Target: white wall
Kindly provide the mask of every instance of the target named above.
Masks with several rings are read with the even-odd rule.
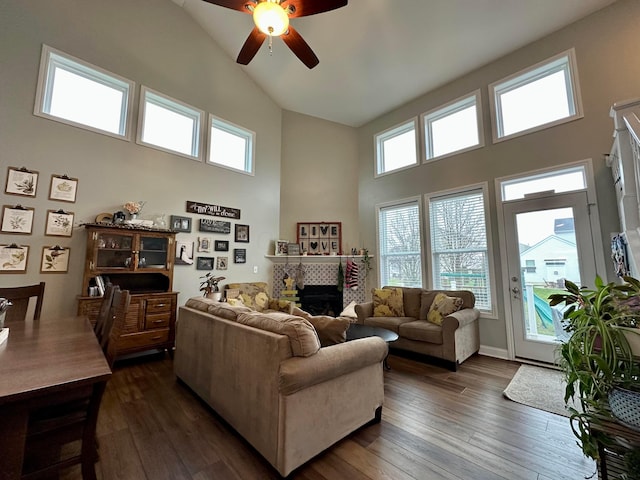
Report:
[[[46,209],[61,208],[74,211],[77,224],[93,221],[98,213],[118,211],[128,200],[146,200],[143,216],[161,213],[192,216],[195,225],[199,216],[186,214],[185,201],[190,200],[242,209],[239,223],[250,224],[250,244],[234,244],[232,236],[214,235],[214,239],[229,239],[232,247],[247,248],[247,264],[235,265],[230,261],[228,271],[221,272],[230,281],[269,281],[271,264],[264,257],[272,240],[279,235],[280,197],[281,111],[179,6],[167,0],[55,0],[1,0],[0,9],[0,183],[4,186],[8,166],[26,167],[41,172],[36,199],[0,194],[0,204],[11,205],[18,203],[35,208],[33,232],[30,236],[0,235],[0,243],[17,242],[31,246],[27,274],[0,274],[0,286],[22,285],[47,281],[43,313],[70,314],[76,310],[76,296],[80,294],[86,242],[84,227],[76,226],[71,239],[43,236]],[[44,43],[135,81],[138,93],[142,84],[257,132],[255,177],[239,174],[152,149],[41,118],[32,115],[41,48]],[[68,274],[39,274],[42,246],[58,244],[71,247],[70,268]],[[47,200],[50,174],[66,174],[79,179],[77,202],[72,205]],[[175,266],[174,290],[181,292],[179,303],[198,293],[200,271],[193,266]],[[198,233],[195,227],[192,234],[178,234],[178,240],[197,239]],[[133,108],[137,114],[138,95]],[[258,266],[258,274],[253,273],[253,265]]]

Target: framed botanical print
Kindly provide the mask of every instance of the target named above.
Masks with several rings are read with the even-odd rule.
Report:
[[[40,271],[42,273],[67,273],[68,269],[70,253],[70,248],[57,246],[50,247],[43,247]]]
[[[32,232],[34,209],[18,205],[14,206],[4,205],[2,208],[2,219],[0,231],[4,233],[17,234],[31,234]]]
[[[5,244],[0,245],[0,273],[26,273],[29,249],[29,246],[25,245],[18,245],[14,243],[9,245]]]
[[[78,183],[78,179],[69,177],[65,175],[54,175],[51,176],[49,196],[49,200],[54,200],[75,203]]]
[[[31,197],[36,197],[36,192],[39,173],[40,172],[28,170],[25,168],[8,167],[8,172],[5,187],[5,194],[19,195]]]
[[[241,243],[249,243],[249,225],[235,224],[235,241]]]
[[[58,236],[71,237],[73,229],[74,213],[61,210],[48,210],[46,222],[45,235],[50,236]]]
[[[341,222],[299,222],[297,225],[297,241],[303,253],[307,253],[311,255],[327,255],[334,254],[339,255],[342,253],[341,246]]]

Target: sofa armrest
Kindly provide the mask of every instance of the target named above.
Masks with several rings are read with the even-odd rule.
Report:
[[[355,305],[355,310],[357,317],[357,322],[360,324],[364,324],[364,320],[369,317],[373,316],[373,302],[368,302],[364,303]]]
[[[279,392],[284,395],[289,395],[306,388],[360,369],[372,364],[381,363],[388,354],[388,347],[385,341],[378,337],[369,337],[322,348],[314,355],[307,357],[292,357],[281,362],[279,376]]]
[[[478,309],[474,308],[464,308],[453,313],[443,318],[443,335],[454,335],[455,330],[466,325],[478,320],[480,313]]]

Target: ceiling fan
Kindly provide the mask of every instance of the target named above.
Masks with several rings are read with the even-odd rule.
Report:
[[[309,69],[313,68],[320,62],[313,51],[302,37],[289,23],[289,19],[299,17],[312,15],[340,8],[347,5],[348,0],[203,0],[210,3],[252,15],[256,25],[246,40],[237,58],[237,63],[247,65],[253,58],[265,40],[269,36],[270,44],[273,36],[282,36],[283,41],[293,52]]]

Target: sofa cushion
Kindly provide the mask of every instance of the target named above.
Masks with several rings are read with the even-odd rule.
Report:
[[[339,316],[342,317],[349,317],[355,319],[357,319],[357,315],[355,311],[355,307],[357,303],[355,301],[351,301],[343,310],[340,314]]]
[[[399,317],[404,317],[403,296],[403,292],[402,288],[396,288],[386,287],[388,288],[376,289],[372,289],[373,309],[374,317],[390,317],[394,316]]]
[[[463,301],[460,297],[450,296],[440,292],[441,293],[437,293],[430,307],[427,317],[427,321],[437,325],[442,325],[443,318],[461,309],[463,305]]]
[[[404,316],[411,317],[418,319],[420,314],[420,310],[422,298],[422,293],[425,291],[421,288],[402,287],[403,295],[403,300]],[[398,288],[396,287],[383,287],[386,288]]]
[[[399,326],[405,323],[412,322],[416,320],[415,318],[411,317],[369,317],[364,320],[364,324],[370,326],[384,328],[392,331],[399,334]]]
[[[415,320],[417,321],[407,322],[399,325],[399,330],[398,332],[401,337],[411,340],[422,341],[441,345],[443,342],[442,331],[442,327],[434,324],[425,320]]]
[[[304,318],[312,324],[318,335],[322,347],[344,342],[346,341],[346,332],[351,322],[347,317],[334,317],[322,315],[314,316],[295,306],[292,309],[291,314]]]
[[[238,314],[243,313],[251,312],[252,310],[244,306],[234,306],[224,302],[217,301],[203,297],[194,297],[187,300],[185,306],[202,311],[207,312],[225,319],[235,321]]]
[[[439,293],[443,293],[449,296],[458,297],[463,300],[462,308],[474,308],[475,304],[475,297],[472,291],[465,290],[423,290],[421,302],[420,314],[418,318],[421,320],[426,320],[429,311],[435,297]]]
[[[321,348],[320,341],[315,329],[307,320],[281,312],[259,313],[251,312],[238,315],[237,322],[260,329],[287,336],[290,342],[292,353],[295,356],[305,357],[313,355]],[[248,356],[252,353],[247,352]]]

